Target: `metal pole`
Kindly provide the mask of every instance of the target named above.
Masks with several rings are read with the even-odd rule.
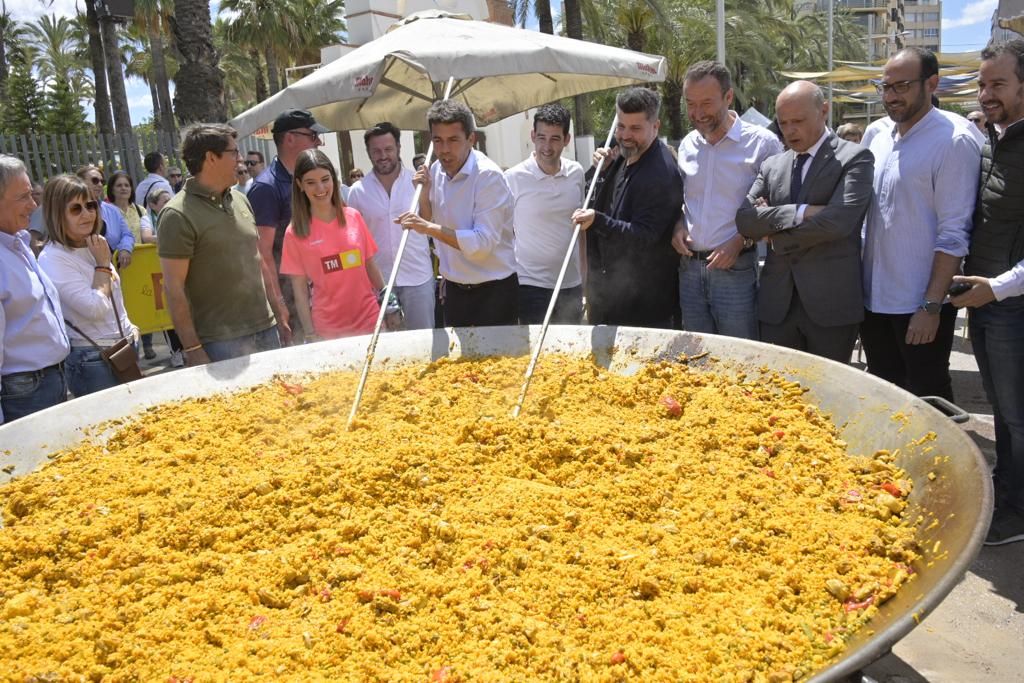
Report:
[[[717,60],[720,64],[725,65],[726,56],[725,49],[725,15],[724,0],[716,0],[716,36]]]
[[[828,70],[830,75],[834,68],[834,29],[833,25],[834,21],[834,0],[828,0],[828,28],[827,33],[828,55]],[[830,76],[828,91],[829,104],[828,123],[830,129],[833,125],[833,84]]]
[[[363,394],[386,312],[387,304],[394,287],[408,237],[409,229],[403,229],[402,235],[392,270],[385,289],[374,331],[371,337],[354,401],[351,408],[346,428],[350,430],[354,420]],[[409,211],[418,213],[419,203],[423,185],[417,185]],[[454,81],[454,77],[450,77],[447,84],[444,95],[444,100],[449,100]],[[427,148],[425,164],[429,166],[433,152],[433,140]]]
[[[544,341],[569,262],[576,247],[580,230],[578,222],[574,227],[570,243],[565,255],[544,320],[525,375],[523,385],[516,404],[512,412],[512,417],[517,418],[521,411]],[[603,157],[599,162],[592,177],[586,197],[583,203],[583,208],[588,206],[592,197],[605,160]],[[607,151],[610,147],[611,141],[617,126],[617,112],[608,133],[604,147]]]

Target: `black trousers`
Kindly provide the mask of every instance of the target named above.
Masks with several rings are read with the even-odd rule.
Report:
[[[843,363],[849,363],[856,340],[858,327],[856,323],[832,326],[823,326],[813,321],[807,313],[796,289],[794,287],[789,309],[784,319],[778,324],[760,322],[760,337],[762,341],[806,352]]]
[[[897,385],[918,396],[937,395],[953,402],[952,382],[949,370],[949,362],[955,328],[956,310],[951,304],[945,304],[940,313],[940,320],[935,339],[929,344],[908,345],[905,340],[907,329],[912,314],[882,314],[865,310],[865,318],[860,327],[860,335],[870,373]]]
[[[444,293],[444,321],[446,326],[455,327],[484,326],[517,325],[519,320],[518,293],[518,276],[514,273],[507,278],[470,285],[461,284],[448,280],[443,281]]]

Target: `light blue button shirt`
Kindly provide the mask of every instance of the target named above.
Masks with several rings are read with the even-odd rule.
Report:
[[[916,312],[923,302],[931,274],[935,251],[962,258],[967,253],[980,171],[980,152],[974,139],[964,127],[957,126],[936,109],[932,109],[903,136],[888,118],[870,125],[861,143],[872,151],[875,159],[873,200],[866,217],[863,262],[865,307],[876,313],[904,314]]]
[[[767,129],[745,122],[735,112],[729,111],[736,118],[724,137],[715,144],[711,144],[696,130],[690,132],[679,145],[678,162],[684,177],[684,220],[695,248],[700,251],[715,249],[738,235],[735,216],[758,174],[762,162],[767,158],[784,150],[777,136]]]
[[[134,248],[135,238],[121,212],[114,204],[104,201],[100,201],[101,216],[106,226],[105,237],[112,251],[117,250],[132,252]]]
[[[70,351],[70,346],[64,325],[59,295],[52,283],[39,267],[30,247],[30,238],[27,230],[22,230],[13,235],[0,231],[0,375],[39,370],[63,361]]]
[[[433,222],[454,230],[460,249],[452,248],[438,241],[439,270],[446,279],[463,284],[475,284],[507,278],[516,272],[513,225],[513,198],[500,168],[479,151],[471,150],[467,161],[454,177],[449,178],[437,160],[431,166],[431,201]]]

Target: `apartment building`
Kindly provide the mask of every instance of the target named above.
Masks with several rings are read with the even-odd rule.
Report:
[[[904,37],[905,45],[922,47],[937,53],[941,51],[941,30],[942,4],[941,0],[904,0],[904,25],[906,33]]]

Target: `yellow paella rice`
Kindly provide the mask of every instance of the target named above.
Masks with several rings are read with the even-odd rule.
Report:
[[[246,681],[521,681],[532,680],[796,681],[829,664],[860,625],[910,577],[917,554],[912,527],[900,518],[911,486],[886,453],[851,459],[830,420],[805,401],[801,387],[771,374],[736,379],[670,362],[648,364],[632,377],[613,374],[586,359],[551,356],[544,358],[522,417],[510,418],[526,359],[451,360],[375,373],[353,431],[344,428],[356,380],[352,373],[281,379],[238,394],[166,404],[122,425],[106,445],[85,444],[60,454],[52,465],[0,488],[0,678],[19,681]]]

